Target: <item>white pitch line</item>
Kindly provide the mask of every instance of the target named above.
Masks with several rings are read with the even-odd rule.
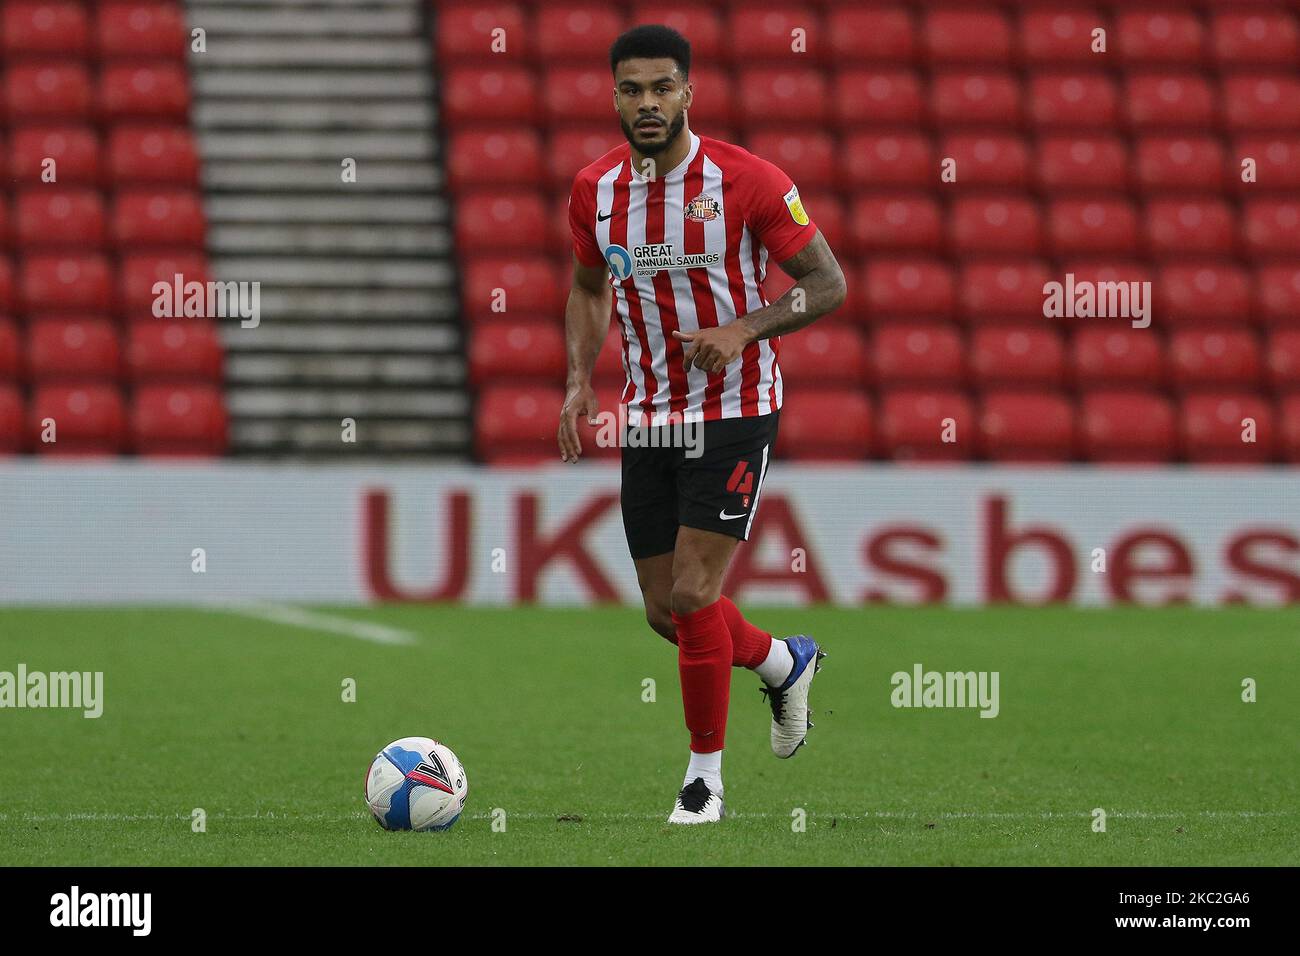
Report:
[[[298,627],[309,630],[329,632],[372,642],[391,645],[410,645],[416,643],[414,635],[409,632],[379,624],[308,610],[297,606],[269,603],[241,603],[206,604],[209,610],[231,613],[284,625]]]

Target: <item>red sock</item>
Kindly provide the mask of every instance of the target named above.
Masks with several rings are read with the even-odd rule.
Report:
[[[679,669],[686,723],[691,735],[690,751],[698,753],[710,753],[723,749],[729,700],[732,649],[731,636],[719,601],[700,610],[685,614],[672,613],[678,639]]]
[[[771,634],[760,629],[749,623],[735,605],[727,597],[722,596],[719,602],[731,637],[733,649],[732,665],[752,669],[762,664],[771,650]]]

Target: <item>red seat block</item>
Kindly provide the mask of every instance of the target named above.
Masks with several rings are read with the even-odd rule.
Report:
[[[955,293],[952,272],[940,261],[923,259],[874,259],[868,264],[860,286],[866,293],[865,307],[873,319],[914,318],[949,319],[954,313]]]
[[[989,8],[984,10],[942,9],[929,11],[924,14],[920,33],[925,54],[930,61],[937,64],[982,63],[1002,66],[1012,57],[1013,35],[1010,23],[999,11]]]
[[[25,410],[21,393],[17,387],[0,382],[0,454],[13,454],[23,451],[26,445],[26,438],[24,422]]]
[[[558,189],[563,190],[566,204],[569,190],[578,171],[625,141],[616,127],[611,131],[609,124],[585,124],[573,126],[564,126],[552,129],[547,146],[548,181]],[[567,236],[567,215],[565,229]]]
[[[1056,462],[1071,460],[1075,453],[1075,433],[1074,406],[1067,398],[1057,392],[1011,391],[993,391],[983,395],[978,416],[979,432],[978,448],[983,456],[993,461]]]
[[[848,246],[846,215],[844,205],[835,194],[810,190],[806,193],[801,187],[800,194],[805,212],[823,235],[831,249],[841,254]],[[782,272],[779,268],[774,269],[769,262],[768,273],[769,277],[775,272]]]
[[[965,395],[957,391],[906,389],[887,392],[883,399],[880,421],[880,440],[886,455],[894,459],[925,461],[966,459],[972,457],[978,428],[978,422],[971,403]]]
[[[845,128],[873,125],[900,126],[915,126],[920,124],[925,112],[925,99],[921,83],[916,73],[906,69],[882,68],[853,68],[840,70],[834,77],[834,86],[839,92],[833,105],[834,119],[839,126]]]
[[[516,382],[522,378],[540,379],[549,383],[562,382],[565,373],[566,361],[563,328],[558,324],[534,319],[514,320],[497,320],[481,322],[473,329],[469,352],[470,376],[473,383],[480,385],[496,382]]]
[[[447,169],[449,184],[455,192],[473,186],[508,184],[515,187],[541,185],[544,166],[541,140],[536,131],[509,127],[486,130],[471,130],[453,134],[448,145]]]
[[[1294,66],[1300,56],[1300,29],[1294,16],[1280,10],[1235,12],[1225,11],[1214,15],[1210,28],[1215,59],[1222,65],[1256,68],[1263,65],[1285,68]]]
[[[1227,159],[1227,182],[1240,193],[1252,195],[1268,191],[1293,192],[1300,191],[1300,135],[1282,133],[1278,134],[1250,134],[1237,136]],[[1241,181],[1241,161],[1247,157],[1256,162],[1256,181],[1248,184]]]
[[[706,6],[699,7],[686,3],[671,3],[664,5],[653,3],[642,3],[633,10],[631,24],[655,23],[666,25],[689,39],[692,51],[692,59],[698,62],[723,58],[729,46],[730,35],[723,17]]]
[[[110,0],[99,5],[96,29],[99,54],[106,58],[129,58],[156,59],[164,57],[183,60],[187,52],[189,32],[180,4],[155,0]]]
[[[1064,199],[1051,202],[1048,209],[1047,220],[1048,239],[1057,255],[1134,253],[1139,247],[1138,213],[1128,201],[1114,199],[1082,200]]]
[[[726,31],[730,38],[732,58],[738,63],[768,62],[787,65],[820,62],[827,52],[827,39],[819,14],[809,6],[770,2],[733,7],[727,19]],[[796,53],[793,48],[795,30],[803,31],[805,51]]]
[[[980,134],[965,133],[946,136],[939,146],[939,154],[946,159],[951,157],[956,163],[957,182],[964,186],[1006,187],[1020,189],[1028,185],[1030,165],[1029,150],[1024,140],[1017,136],[984,133]]]
[[[625,28],[625,10],[603,4],[581,3],[561,3],[537,6],[533,24],[539,55],[543,62],[571,61],[585,59],[607,62],[608,51],[612,43]]]
[[[475,423],[475,450],[480,459],[490,463],[506,457],[559,461],[559,453],[556,443],[556,425],[564,397],[562,388],[550,386],[530,386],[502,384],[485,387],[478,396]],[[584,449],[595,443],[593,430],[579,425]]]
[[[12,57],[47,57],[73,60],[85,57],[90,49],[90,27],[84,4],[65,0],[11,0],[0,8],[0,59]]]
[[[0,313],[10,312],[15,310],[15,284],[13,267],[9,259],[0,254]]]
[[[23,259],[19,281],[20,297],[26,312],[73,312],[106,313],[111,311],[113,303],[111,274],[107,260],[100,255],[38,254]]]
[[[90,317],[70,319],[43,319],[31,322],[28,333],[28,367],[31,379],[36,382],[110,380],[116,379],[120,371],[120,352],[117,331],[107,318]]]
[[[17,325],[8,319],[0,318],[0,383],[15,382],[21,378],[23,370],[22,341]]]
[[[1300,78],[1286,73],[1227,75],[1222,82],[1223,111],[1226,123],[1230,128],[1238,130],[1262,130],[1293,131],[1300,130]]]
[[[542,89],[542,107],[546,121],[550,124],[579,121],[588,122],[606,122],[612,119],[613,105],[612,94],[613,82],[607,65],[593,65],[585,67],[558,67],[548,71]]]
[[[100,107],[103,117],[110,122],[120,122],[124,120],[158,120],[187,122],[190,103],[188,74],[183,63],[154,62],[147,65],[128,63],[110,63],[103,68],[100,77]]]
[[[962,126],[1016,126],[1021,120],[1021,93],[1019,84],[1012,74],[998,71],[945,71],[934,74],[931,84],[931,109],[938,126],[945,129]]]
[[[850,388],[860,386],[868,378],[866,352],[862,337],[856,328],[842,324],[823,326],[819,323],[781,338],[779,354],[779,363],[784,381],[797,387],[810,386],[832,386]]]
[[[538,84],[534,72],[521,66],[502,66],[496,67],[462,66],[449,69],[444,74],[442,86],[443,117],[450,126],[477,121],[507,122],[512,121],[532,121],[539,110]]]
[[[1293,391],[1300,390],[1300,329],[1284,329],[1275,331],[1269,336],[1267,348],[1267,364],[1269,380],[1274,389],[1281,391]]]
[[[1043,320],[1043,285],[1054,278],[1041,259],[982,260],[970,261],[962,267],[960,282],[962,314],[971,322],[1004,322],[1009,319],[1039,322]]]
[[[1245,202],[1242,219],[1242,243],[1252,258],[1279,257],[1290,259],[1300,258],[1300,201],[1280,199],[1260,199]]]
[[[439,60],[449,64],[468,62],[518,63],[530,57],[534,41],[526,6],[511,2],[491,2],[487,0],[456,0],[438,6],[437,27],[433,33]]]
[[[130,429],[133,448],[141,455],[176,456],[213,456],[222,454],[226,448],[228,421],[220,390],[213,386],[197,384],[155,385],[140,386],[136,391],[131,410]]]
[[[752,124],[779,122],[799,122],[807,124],[824,124],[830,116],[830,97],[824,73],[814,68],[745,69],[740,72],[738,95],[738,118],[741,123]]]
[[[46,185],[42,179],[46,159],[53,159],[56,181],[60,186],[97,185],[100,179],[100,142],[93,129],[87,126],[66,125],[18,127],[12,131],[9,144],[10,174],[16,181],[14,185],[31,186]]]
[[[1222,265],[1181,265],[1169,264],[1160,268],[1152,288],[1155,301],[1156,315],[1175,324],[1192,323],[1230,326],[1243,325],[1249,321],[1251,313],[1251,282],[1248,273],[1239,267]]]
[[[835,188],[838,180],[838,148],[834,139],[827,133],[815,131],[794,134],[778,128],[765,128],[752,131],[745,146],[753,153],[778,165],[802,191],[806,189]]]
[[[733,124],[739,110],[735,89],[736,81],[730,73],[724,69],[702,65],[692,66],[690,77],[693,93],[690,115],[691,128],[698,132],[705,133]]]
[[[853,248],[865,253],[900,251],[939,252],[943,239],[943,221],[939,203],[928,194],[896,194],[863,195],[852,204],[850,218]]]
[[[919,134],[902,132],[885,134],[863,133],[848,135],[843,142],[843,179],[851,185],[870,188],[898,186],[932,187],[936,181],[938,167],[933,155],[930,140]]]
[[[1180,435],[1189,461],[1203,463],[1259,463],[1272,460],[1277,442],[1273,410],[1267,401],[1255,393],[1226,391],[1212,393],[1187,395],[1183,400],[1180,417]],[[1254,441],[1245,440],[1253,423]]]
[[[1064,344],[1059,334],[1051,328],[1019,326],[993,326],[974,329],[969,350],[973,378],[981,388],[1020,386],[1059,387],[1064,381],[1066,360]]]
[[[1230,207],[1221,200],[1206,198],[1202,199],[1157,199],[1147,204],[1144,217],[1144,229],[1148,245],[1152,252],[1161,256],[1181,256],[1193,254],[1212,255],[1231,255],[1236,245],[1235,220]]]
[[[963,197],[952,201],[949,234],[953,248],[964,255],[988,254],[1013,254],[1034,255],[1042,249],[1042,227],[1037,206],[1029,198],[1007,197],[986,198],[980,197]]]
[[[1079,434],[1083,455],[1088,461],[1131,464],[1168,462],[1175,459],[1177,452],[1176,414],[1173,405],[1164,397],[1153,392],[1138,390],[1102,390],[1085,393],[1080,406]]]
[[[872,404],[864,393],[852,389],[802,388],[787,392],[783,401],[776,448],[777,454],[790,459],[840,461],[860,460],[870,456],[873,446]]]
[[[1291,325],[1300,324],[1300,261],[1284,264],[1262,266],[1255,271],[1255,312],[1267,325]]]
[[[144,318],[130,323],[126,353],[130,376],[135,382],[178,380],[190,382],[201,381],[220,382],[223,372],[223,353],[215,324],[209,321],[188,319]]]
[[[463,270],[462,298],[465,311],[473,318],[544,316],[556,315],[563,305],[563,297],[567,292],[567,286],[557,285],[555,273],[548,259],[521,254],[513,257],[493,256],[475,257],[467,261]],[[494,311],[493,306],[499,301],[505,312]],[[503,290],[504,299],[498,297],[497,290]]]
[[[42,454],[112,455],[122,450],[125,436],[125,407],[119,390],[114,385],[86,383],[82,384],[56,384],[40,386],[33,390],[28,417],[29,445]],[[47,419],[54,420],[53,442],[41,441]]]
[[[153,252],[130,253],[122,257],[119,271],[120,285],[120,300],[127,310],[129,317],[140,318],[153,315],[153,303],[157,297],[154,291],[155,283],[162,281],[174,288],[176,275],[180,275],[182,284],[194,281],[205,283],[210,279],[206,255],[203,251],[177,249],[161,253]]]
[[[193,191],[160,189],[142,190],[121,190],[115,196],[112,212],[112,233],[114,241],[120,246],[203,246],[207,229],[199,195]]]
[[[1171,336],[1169,349],[1171,378],[1176,386],[1183,389],[1196,389],[1233,387],[1252,388],[1261,380],[1263,366],[1258,340],[1253,333],[1243,330],[1206,331],[1202,330],[1178,330]]]
[[[1148,330],[1107,328],[1093,325],[1079,328],[1072,338],[1070,360],[1073,378],[1079,386],[1132,387],[1159,387],[1165,380],[1164,359],[1159,339]]]
[[[1020,27],[1018,32],[1022,58],[1037,67],[1084,66],[1095,64],[1098,56],[1092,49],[1092,31],[1099,27],[1105,28],[1109,25],[1097,10],[1083,6],[1078,8],[1058,9],[1027,9],[1022,13]]]
[[[4,77],[4,111],[12,122],[37,123],[58,123],[84,121],[91,117],[93,98],[91,80],[85,67],[80,63],[21,63],[10,66]]]
[[[857,61],[874,64],[885,62],[907,63],[912,61],[917,47],[915,40],[911,13],[901,5],[876,8],[850,4],[834,6],[827,12],[825,33],[834,63],[851,63]]]
[[[1129,75],[1123,96],[1130,126],[1143,130],[1172,129],[1203,130],[1215,123],[1218,113],[1216,92],[1202,75],[1190,73],[1143,73]]]
[[[174,126],[119,126],[110,131],[108,145],[108,166],[110,179],[120,185],[167,185],[197,187],[199,182],[199,160],[194,140],[187,128]]]
[[[458,204],[455,233],[457,250],[463,255],[479,251],[531,250],[543,247],[546,241],[547,212],[539,195],[533,192],[495,190],[465,194]]]
[[[962,384],[966,376],[964,345],[959,331],[950,325],[934,325],[895,324],[881,327],[873,333],[868,351],[875,377],[882,386],[940,385],[947,386]]]
[[[1050,129],[1112,129],[1116,124],[1119,111],[1119,93],[1114,82],[1105,74],[1089,72],[1047,73],[1032,75],[1028,88],[1028,111],[1032,122],[1040,127]]]
[[[1048,191],[1072,189],[1087,190],[1099,189],[1121,191],[1128,189],[1130,175],[1128,149],[1123,140],[1114,135],[1102,133],[1082,133],[1047,136],[1039,141],[1036,170],[1037,180]]]
[[[1125,63],[1141,67],[1153,64],[1168,64],[1178,66],[1196,66],[1203,60],[1205,53],[1205,28],[1200,18],[1194,13],[1175,10],[1154,10],[1150,11],[1122,11],[1117,14],[1114,44],[1116,51]]]
[[[1138,140],[1136,151],[1137,180],[1145,192],[1193,191],[1220,192],[1224,187],[1225,153],[1219,140],[1208,137],[1190,136],[1186,137],[1152,136]]]
[[[88,189],[66,188],[51,185],[26,189],[18,194],[15,209],[15,233],[17,242],[27,250],[73,248],[80,251],[101,246],[105,238],[105,214],[100,192]]]

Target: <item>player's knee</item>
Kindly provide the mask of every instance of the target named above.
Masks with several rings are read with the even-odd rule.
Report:
[[[646,605],[646,618],[649,625],[656,633],[673,643],[676,643],[676,631],[670,609],[664,605]]]
[[[714,582],[701,576],[689,575],[681,575],[674,582],[672,592],[672,611],[677,614],[687,614],[696,612],[710,605],[718,599],[718,587]]]

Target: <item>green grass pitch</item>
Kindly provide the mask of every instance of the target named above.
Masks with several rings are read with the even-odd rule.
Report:
[[[792,760],[778,761],[768,750],[768,715],[753,674],[735,671],[724,769],[729,817],[718,827],[670,828],[664,823],[683,773],[686,748],[674,649],[648,631],[637,609],[486,609],[398,606],[320,611],[409,631],[416,642],[398,647],[217,611],[186,609],[0,609],[0,671],[104,671],[105,707],[99,720],[66,710],[0,709],[0,863],[32,865],[490,864],[1289,865],[1300,863],[1300,611],[1247,609],[748,609],[752,621],[781,633],[811,632],[831,653],[813,688],[816,730]],[[464,817],[447,833],[384,833],[369,817],[361,798],[363,774],[377,749],[403,735],[434,736],[453,747],[466,765],[471,790]],[[1001,713],[989,720],[972,710],[892,708],[890,675],[920,662],[928,670],[999,671]],[[1256,680],[1258,701],[1242,702],[1242,679]],[[1093,807],[1106,810],[1106,832],[1093,832]],[[192,832],[192,809],[206,812],[206,832]],[[344,678],[356,680],[356,702],[342,701]],[[642,701],[645,678],[656,681],[656,701]],[[504,811],[505,831],[492,828],[496,808]]]

